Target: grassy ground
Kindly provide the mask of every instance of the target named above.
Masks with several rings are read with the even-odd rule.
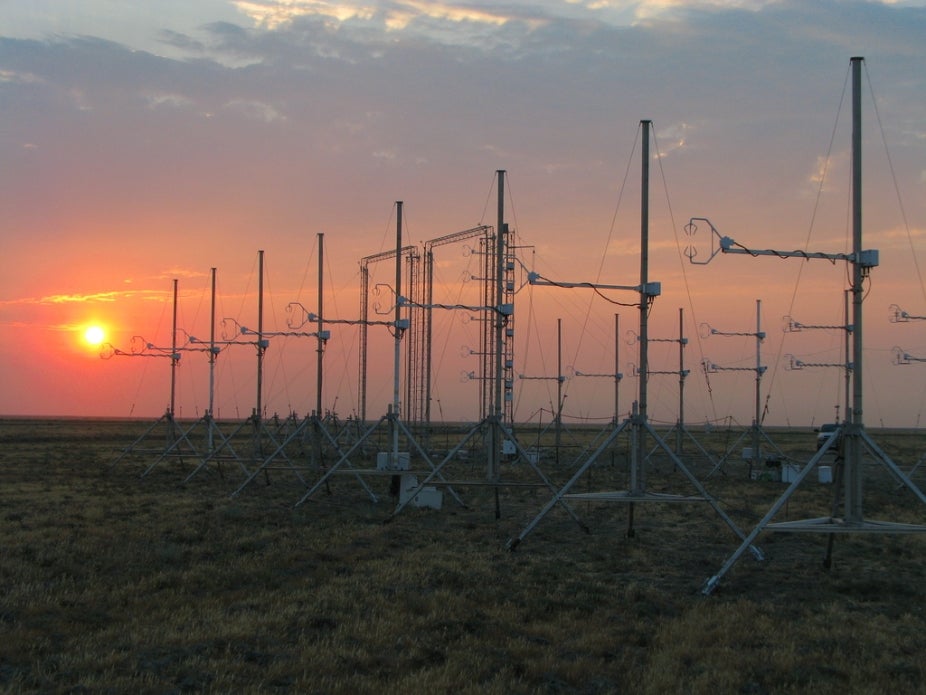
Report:
[[[706,503],[635,505],[635,536],[627,538],[628,505],[573,502],[588,535],[563,510],[553,509],[513,553],[505,549],[552,496],[545,488],[517,487],[500,490],[498,518],[491,489],[460,486],[466,508],[446,497],[442,511],[407,508],[389,524],[388,478],[368,479],[383,500],[374,505],[353,477],[340,476],[303,506],[292,506],[306,489],[289,470],[274,470],[231,498],[244,476],[234,464],[179,484],[194,462],[167,459],[142,480],[139,475],[152,460],[125,459],[110,470],[114,450],[131,442],[140,430],[137,423],[2,421],[0,429],[0,684],[2,692],[583,693],[926,693],[925,536],[839,536],[831,570],[821,567],[827,538],[816,534],[762,534],[765,563],[744,556],[709,599],[698,590],[740,543]],[[747,533],[785,488],[781,483],[749,480],[740,461],[709,478],[703,461],[695,465],[722,507]],[[866,517],[926,524],[926,508],[875,466],[867,467]],[[790,501],[779,519],[827,515],[833,487],[812,482]],[[647,481],[651,491],[692,492],[683,475],[655,459]],[[575,489],[607,489],[626,472],[620,450]],[[891,434],[880,441],[905,468],[914,463],[926,441]],[[574,466],[542,464],[543,470],[559,484],[568,479]],[[799,433],[793,440],[813,452],[813,433]],[[538,479],[523,465],[511,475],[525,482]]]

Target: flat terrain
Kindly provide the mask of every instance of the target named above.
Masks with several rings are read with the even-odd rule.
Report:
[[[0,691],[58,693],[278,692],[283,693],[926,693],[926,536],[913,535],[837,535],[829,570],[822,565],[830,535],[764,532],[757,540],[767,559],[744,555],[709,598],[699,592],[741,542],[706,502],[626,504],[573,500],[568,503],[588,532],[558,505],[542,518],[513,553],[506,548],[554,496],[535,469],[523,463],[504,464],[497,499],[492,488],[471,484],[485,477],[476,446],[444,469],[464,507],[444,489],[442,510],[407,507],[385,524],[394,508],[388,475],[363,477],[376,502],[353,474],[335,474],[307,502],[294,506],[321,473],[319,454],[328,467],[338,458],[302,437],[239,492],[233,494],[262,461],[246,436],[183,482],[205,457],[201,431],[161,460],[171,431],[136,422],[2,420],[0,429]],[[739,432],[692,433],[680,457],[738,528],[748,533],[785,490],[773,465],[749,469],[740,456]],[[926,525],[926,507],[868,456],[865,468],[865,517]],[[549,436],[524,435],[523,444],[540,450],[537,468],[559,489],[575,472],[600,432],[568,431],[560,451],[551,451]],[[626,489],[628,447],[623,434],[575,484],[573,492]],[[837,486],[818,483],[815,470],[774,520],[828,516]],[[656,450],[644,466],[648,491],[689,495],[696,490],[665,454]],[[926,436],[874,430],[869,434],[906,471],[926,452]],[[814,452],[815,434],[807,430],[767,432],[786,461],[807,461]],[[452,449],[464,429],[450,427],[430,437],[430,448]],[[285,434],[252,445],[266,455]],[[737,452],[717,468],[720,455],[733,445]],[[912,478],[923,486],[926,464]],[[375,464],[353,459],[359,469]],[[714,460],[696,450],[695,439]]]

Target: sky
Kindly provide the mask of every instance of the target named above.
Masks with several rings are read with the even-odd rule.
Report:
[[[505,170],[505,214],[514,235],[522,280],[531,271],[557,282],[635,287],[641,278],[641,121],[652,121],[647,275],[662,286],[649,314],[650,370],[648,406],[651,420],[672,423],[679,415],[679,353],[686,367],[683,416],[690,427],[723,422],[748,425],[754,417],[758,331],[762,420],[767,424],[810,428],[844,414],[844,297],[851,275],[847,263],[719,254],[703,265],[687,262],[709,258],[712,237],[703,223],[692,238],[684,228],[696,216],[749,249],[851,252],[850,58],[863,55],[863,247],[880,253],[864,289],[864,420],[869,426],[920,427],[926,396],[926,288],[926,1],[600,0],[330,2],[307,0],[0,0],[0,351],[0,415],[158,417],[170,403],[174,279],[180,341],[209,338],[211,269],[216,268],[216,336],[243,341],[235,326],[257,327],[260,250],[264,259],[264,331],[287,333],[290,303],[316,311],[321,249],[324,317],[346,321],[359,319],[360,258],[396,248],[396,201],[403,201],[403,244],[418,244],[496,220],[496,171]],[[514,418],[525,423],[550,421],[562,372],[566,422],[607,422],[614,414],[612,373],[620,365],[620,415],[636,400],[639,318],[632,291],[530,286],[519,282],[514,311]],[[465,421],[478,417],[479,384],[471,378],[480,314],[440,311],[432,357],[434,418]],[[274,335],[265,356],[261,399],[265,415],[307,414],[316,402],[314,338]],[[346,417],[358,409],[358,329],[334,323],[326,346],[323,407]],[[230,345],[216,359],[214,401],[218,417],[246,417],[257,402],[254,345]],[[439,249],[434,296],[442,303],[479,303],[478,255],[465,243]],[[175,412],[183,418],[201,417],[210,402],[207,354],[185,350],[174,373]],[[370,326],[368,417],[383,415],[392,399],[394,342],[385,328]],[[371,302],[389,318],[395,265],[375,263],[370,284],[385,286]],[[108,348],[89,344],[82,336],[91,325],[103,327]],[[892,304],[915,318],[891,322]],[[895,346],[913,359],[894,365]],[[706,375],[703,360],[721,368]]]

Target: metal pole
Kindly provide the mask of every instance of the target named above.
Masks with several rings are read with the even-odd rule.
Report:
[[[263,286],[264,282],[263,271],[264,250],[259,250],[258,297],[258,320],[257,343],[257,376],[256,399],[256,421],[260,422],[262,418],[262,390],[264,349],[263,340]]]
[[[680,306],[679,311],[679,408],[676,432],[676,454],[681,456],[683,445],[683,439],[682,432],[684,428],[684,388],[685,384],[684,357],[684,350],[686,343],[684,339],[684,311]]]
[[[211,294],[210,317],[210,338],[209,361],[209,415],[212,416],[214,412],[214,390],[216,353],[215,350],[215,322],[216,300],[216,268],[212,267],[210,272],[211,276]],[[211,449],[211,433],[210,435],[210,451]]]
[[[614,425],[618,423],[620,415],[619,404],[620,382],[621,381],[620,374],[619,346],[620,344],[620,323],[619,314],[615,313],[615,329],[614,342],[615,346],[614,387]]]
[[[324,267],[323,263],[324,251],[324,233],[318,233],[318,279],[317,302],[318,309],[317,320],[317,375],[316,398],[316,416],[322,418],[323,376],[323,358],[325,343],[322,337],[323,329],[323,277]]]
[[[641,221],[640,300],[640,314],[639,318],[640,326],[640,368],[639,391],[639,413],[644,421],[647,416],[648,349],[648,298],[646,285],[648,284],[649,194],[649,141],[651,121],[644,119],[641,123],[643,132],[642,137]]]
[[[212,267],[210,272],[211,278],[210,332],[209,361],[209,398],[207,439],[208,451],[210,455],[214,452],[214,435],[212,423],[214,414],[214,394],[215,372],[216,355],[215,344],[215,322],[216,300],[216,268]]]
[[[360,271],[361,280],[360,289],[360,318],[359,375],[358,398],[360,423],[366,423],[367,374],[367,351],[368,329],[369,303],[368,295],[369,291],[369,269],[367,263],[362,260]]]
[[[171,355],[171,376],[169,413],[172,419],[175,414],[175,401],[176,369],[178,364],[177,339],[177,313],[178,291],[178,281],[175,277],[173,281],[173,309]]]
[[[648,320],[649,298],[647,291],[648,277],[649,197],[650,120],[641,120],[642,132],[641,221],[640,299],[639,314],[639,362],[639,400],[637,418],[633,430],[636,435],[631,470],[631,491],[635,493],[643,489],[643,472],[641,467],[645,452],[645,436],[641,425],[647,421],[648,332]]]
[[[850,290],[844,291],[844,321],[846,325],[845,332],[845,339],[844,352],[846,364],[844,371],[844,397],[845,401],[844,406],[844,421],[848,418],[850,411],[851,376],[853,369],[852,370],[850,355],[850,336],[852,332],[849,328],[850,322],[850,312],[849,307],[850,301]],[[838,424],[838,411],[836,424]]]
[[[433,299],[433,249],[426,246],[424,259],[425,267],[425,305],[423,317],[425,324],[425,350],[424,354],[425,364],[425,419],[426,427],[430,430],[431,417],[432,371],[431,359],[432,355],[433,321],[433,313],[432,309]]]
[[[557,322],[557,406],[555,436],[555,448],[556,454],[555,459],[558,464],[561,442],[562,417],[563,405],[563,397],[562,392],[563,388],[562,359],[562,319],[558,317]]]
[[[755,407],[753,427],[753,462],[758,465],[761,461],[760,440],[759,434],[760,430],[760,409],[761,407],[760,398],[762,371],[761,366],[761,300],[756,299],[756,365],[755,388]]]
[[[853,306],[853,404],[849,429],[850,435],[847,439],[845,486],[845,514],[847,523],[861,522],[863,518],[862,500],[861,443],[858,433],[863,426],[863,330],[862,312],[863,292],[863,268],[859,258],[862,248],[862,221],[861,78],[862,57],[852,57],[851,61],[852,69],[852,116],[852,209],[853,243],[853,280],[852,284]]]
[[[400,327],[401,317],[401,304],[399,300],[402,290],[402,221],[403,201],[396,201],[396,247],[395,270],[394,357],[393,394],[392,411],[394,419],[400,416],[400,380],[401,346],[402,331]],[[392,425],[393,445],[393,466],[398,466],[399,436],[399,429],[393,421]]]

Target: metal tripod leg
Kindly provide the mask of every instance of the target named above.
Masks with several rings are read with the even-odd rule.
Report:
[[[823,445],[809,461],[786,490],[754,528],[739,547],[726,561],[718,572],[707,580],[702,588],[701,593],[706,596],[710,595],[716,588],[722,578],[735,564],[746,550],[752,546],[753,542],[790,498],[811,471],[829,450],[841,433],[842,427],[835,430]]]
[[[363,433],[353,445],[345,452],[341,456],[335,464],[330,468],[324,474],[294,505],[294,507],[299,506],[311,497],[342,465],[346,465],[351,468],[349,458],[380,425],[383,421],[387,419],[387,416],[382,416],[376,423]],[[365,483],[359,473],[355,473],[355,476],[370,496],[374,503],[378,501],[377,497],[369,487]]]
[[[532,531],[553,507],[560,503],[566,505],[563,498],[587,470],[624,430],[631,421],[626,419],[622,424],[615,429],[576,472],[562,488],[556,492],[535,518],[523,529],[517,538],[510,539],[505,546],[510,550],[514,550]],[[584,531],[589,532],[587,526],[581,525]]]
[[[722,509],[694,475],[690,471],[681,460],[664,441],[660,439],[649,423],[644,423],[644,426],[653,438],[657,441],[664,451],[673,461],[675,465],[688,479],[702,497],[714,510],[717,514],[741,540],[746,540],[746,535]],[[760,549],[750,544],[749,549],[757,560],[763,560],[764,556]]]
[[[405,502],[400,502],[390,515],[385,521],[388,522],[395,518],[414,497],[429,483],[436,477],[440,476],[441,471],[446,464],[453,459],[456,455],[475,435],[484,425],[485,419],[474,426],[445,456],[437,465],[432,467],[432,470],[423,480],[413,494],[409,495]],[[454,496],[462,506],[466,506],[455,493]]]

